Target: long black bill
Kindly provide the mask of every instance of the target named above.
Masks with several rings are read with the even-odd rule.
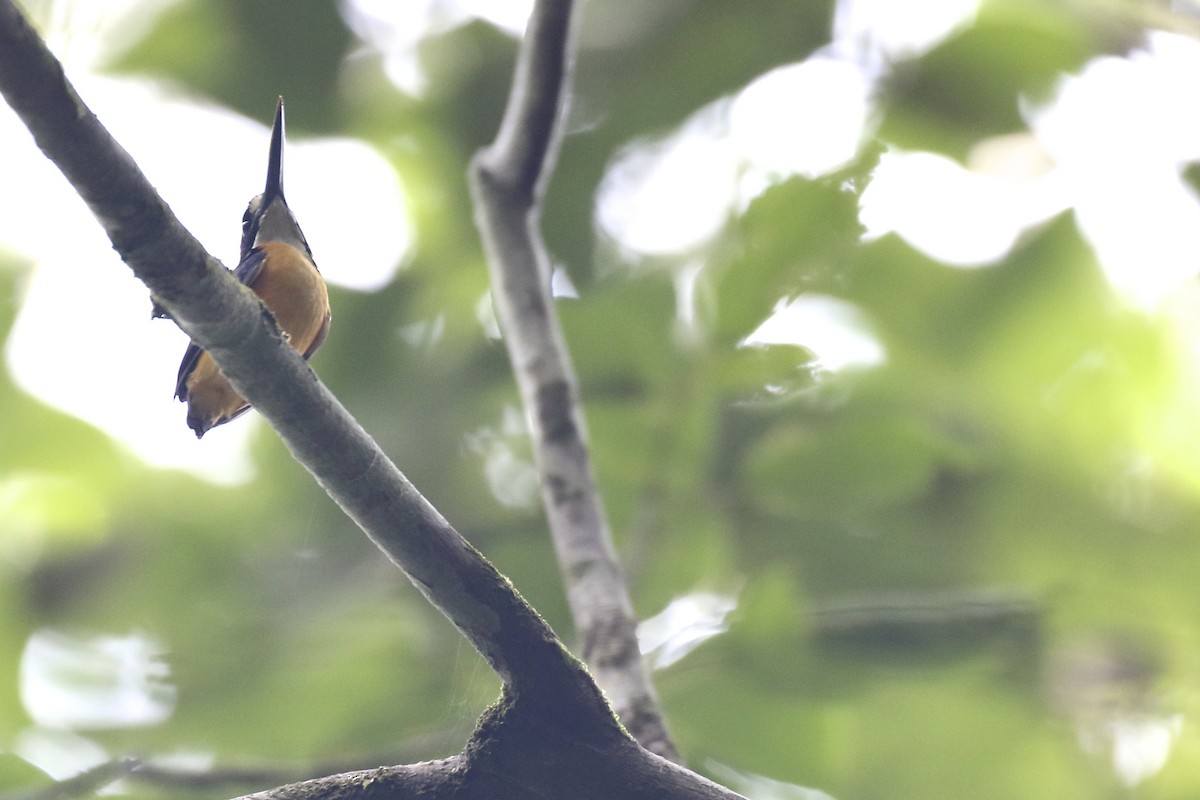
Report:
[[[265,189],[263,195],[261,207],[265,208],[269,206],[272,200],[283,197],[283,175],[282,171],[284,127],[284,103],[283,98],[279,96],[275,119],[271,137],[268,170]]]

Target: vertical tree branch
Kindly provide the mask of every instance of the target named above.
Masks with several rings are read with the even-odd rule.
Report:
[[[668,736],[648,673],[638,647],[632,603],[613,548],[610,531],[590,463],[578,384],[555,310],[549,261],[539,230],[540,202],[556,153],[563,101],[570,78],[571,0],[540,0],[534,7],[519,54],[507,108],[495,142],[475,156],[470,173],[476,217],[490,265],[493,299],[522,397],[530,419],[547,515],[584,660],[628,729],[645,748],[677,760],[677,752]]]

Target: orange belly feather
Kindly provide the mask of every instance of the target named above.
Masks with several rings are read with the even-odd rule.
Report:
[[[250,286],[272,312],[292,346],[306,358],[312,355],[324,340],[330,321],[330,311],[326,285],[311,260],[291,245],[281,242],[268,242],[259,246],[266,254],[260,273]],[[187,378],[188,422],[195,430],[195,423],[202,424],[205,430],[228,421],[248,409],[249,405],[233,388],[208,353],[204,352],[200,356],[191,375]]]

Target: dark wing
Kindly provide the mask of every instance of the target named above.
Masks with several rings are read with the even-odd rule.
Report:
[[[179,368],[175,390],[175,397],[182,401],[187,402],[187,381],[194,369],[203,351],[201,347],[192,341],[185,352]],[[266,255],[262,250],[254,249],[246,256],[234,271],[234,275],[244,284],[250,286],[257,279],[262,270]]]
[[[245,285],[252,286],[260,274],[266,258],[266,252],[258,248],[253,248],[245,257],[234,271],[235,276]]]
[[[188,399],[187,394],[187,380],[195,368],[199,358],[203,351],[196,343],[190,342],[185,352],[179,368],[174,396],[185,403]]]

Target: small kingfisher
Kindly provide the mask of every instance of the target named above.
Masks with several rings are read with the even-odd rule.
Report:
[[[296,219],[287,205],[283,190],[282,155],[284,132],[284,104],[281,96],[278,102],[271,138],[265,191],[251,200],[243,217],[240,260],[234,274],[255,292],[272,312],[286,339],[306,360],[314,354],[326,338],[331,318],[327,288]],[[199,439],[211,429],[238,417],[250,409],[250,404],[238,394],[206,351],[192,341],[185,352],[178,373],[174,397],[188,404],[187,423]]]

